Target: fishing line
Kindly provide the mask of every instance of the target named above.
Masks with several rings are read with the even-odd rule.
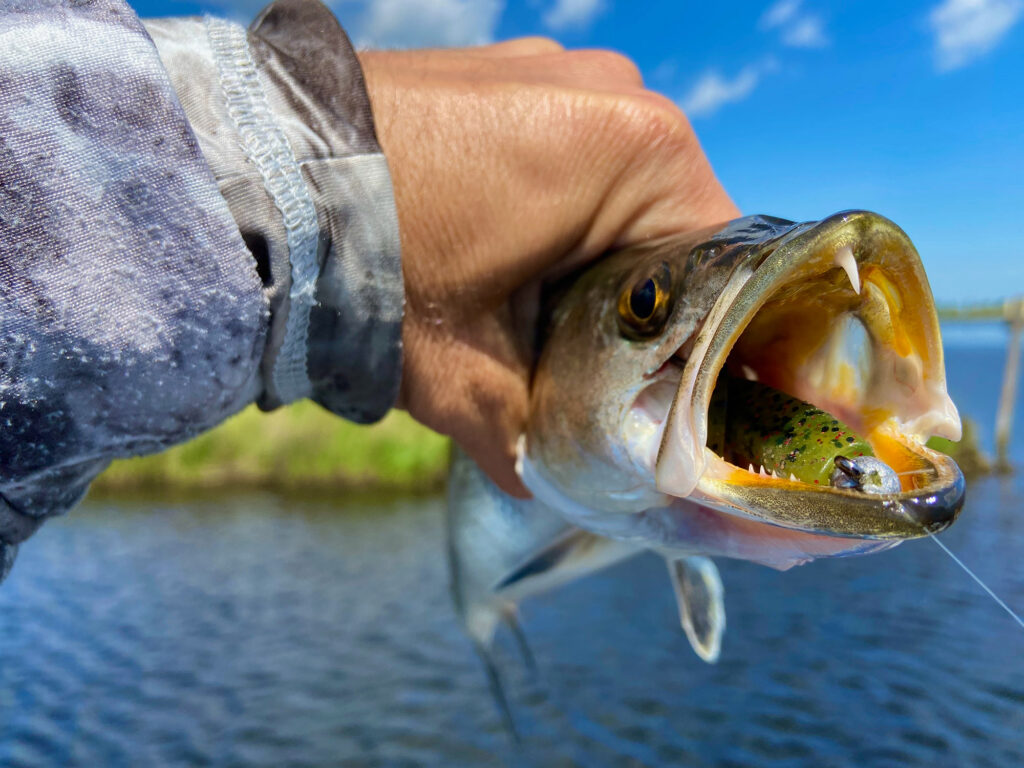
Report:
[[[936,536],[924,526],[920,525],[933,542],[938,546],[962,569],[1001,607],[1024,629],[1024,620],[1000,598],[962,561]],[[901,511],[910,518],[910,515],[900,506]]]

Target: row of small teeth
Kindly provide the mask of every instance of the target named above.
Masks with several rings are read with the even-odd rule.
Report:
[[[757,474],[764,477],[770,477],[776,479],[782,479],[775,469],[769,474],[765,469],[763,465],[761,465],[756,473],[755,472],[752,462],[748,467],[748,471],[753,474]],[[788,479],[795,482],[799,479],[791,472]]]

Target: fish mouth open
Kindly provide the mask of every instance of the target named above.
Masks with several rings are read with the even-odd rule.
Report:
[[[893,223],[873,213],[854,211],[837,214],[813,226],[799,227],[764,247],[734,274],[690,347],[662,435],[654,476],[660,492],[695,501],[714,510],[800,531],[866,539],[908,539],[936,532],[952,524],[964,502],[964,480],[953,460],[924,446],[931,435],[960,439],[960,418],[946,391],[942,346],[934,305],[922,264],[909,238]],[[708,447],[708,413],[713,390],[721,372],[757,381],[820,408],[847,423],[899,477],[899,493],[875,494],[779,477],[734,465]]]

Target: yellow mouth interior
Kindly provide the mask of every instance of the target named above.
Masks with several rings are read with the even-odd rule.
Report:
[[[807,279],[790,281],[770,294],[742,331],[724,362],[724,370],[731,376],[755,380],[835,415],[868,441],[876,456],[898,473],[904,492],[926,487],[934,479],[923,443],[933,433],[959,438],[959,421],[945,391],[942,352],[930,294],[913,262],[891,252],[856,253],[855,246],[838,246],[815,261],[828,267]],[[726,481],[747,484],[790,482],[729,464]]]

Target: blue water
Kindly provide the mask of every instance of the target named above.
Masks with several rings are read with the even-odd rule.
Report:
[[[814,563],[783,574],[739,562],[721,561],[729,624],[719,665],[700,663],[681,633],[663,563],[647,555],[525,604],[522,618],[540,669],[531,676],[509,637],[499,636],[498,656],[523,738],[522,748],[511,745],[491,701],[481,667],[455,621],[447,596],[440,499],[377,503],[348,499],[333,504],[257,495],[196,503],[87,504],[65,519],[51,522],[25,546],[0,595],[0,765],[5,766],[678,766],[1024,766],[1024,633],[930,541],[911,542],[882,555]],[[971,483],[964,515],[942,538],[1009,604],[1024,609],[1024,476]],[[952,349],[948,355],[951,388],[964,410],[989,427],[998,392],[1002,349]],[[1015,454],[1024,458],[1024,442],[1017,432]]]

